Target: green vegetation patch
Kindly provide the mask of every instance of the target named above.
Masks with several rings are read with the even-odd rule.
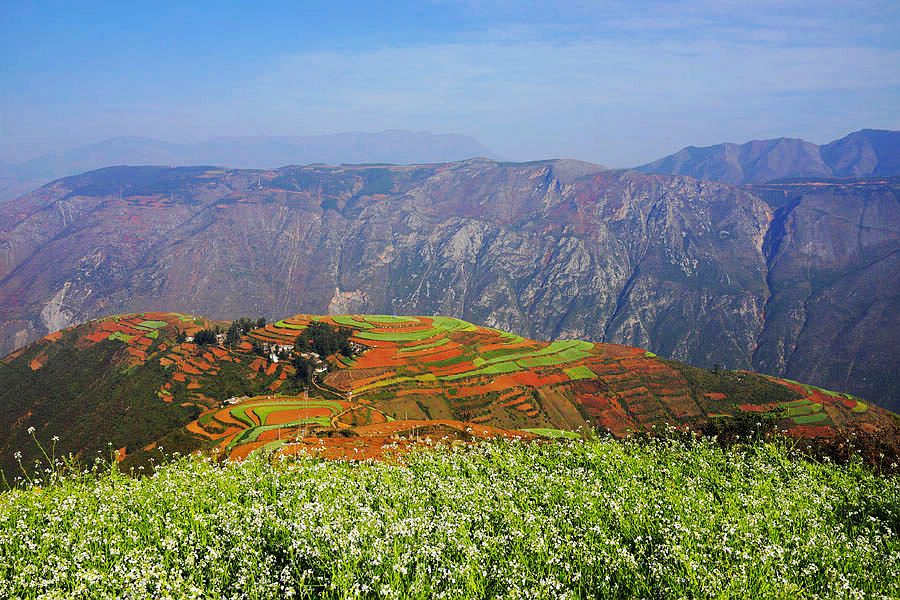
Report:
[[[392,378],[378,381],[353,389],[353,393],[358,393],[373,389],[397,384],[407,382],[433,382],[438,379],[434,374],[428,373],[423,375],[413,376],[405,376]]]
[[[581,365],[574,367],[564,369],[564,373],[572,380],[595,378],[596,374],[586,366]]]
[[[439,380],[446,381],[452,381],[469,377],[475,377],[489,375],[495,375],[516,372],[523,369],[515,362],[501,362],[503,363],[491,364],[485,367],[457,374],[442,376]]]
[[[377,341],[404,342],[411,341],[418,341],[433,337],[439,333],[433,329],[427,329],[423,330],[402,332],[391,332],[359,331],[355,333],[356,337],[363,339],[367,339]]]
[[[158,329],[168,324],[164,321],[152,320],[146,320],[139,323],[139,326],[148,328],[153,329]]]
[[[855,405],[851,410],[855,413],[861,413],[866,411],[868,407],[866,403],[861,401],[857,400]]]
[[[575,350],[584,352],[594,347],[593,343],[577,340],[563,340],[550,343],[548,346],[538,350],[526,351],[506,352],[498,350],[504,354],[487,359],[489,363],[497,363],[507,361],[517,361],[525,359],[532,359],[537,357],[558,354],[568,351]],[[523,364],[523,366],[541,366],[538,364]],[[549,362],[548,364],[554,364],[565,361]]]
[[[897,557],[900,552],[900,479],[876,475],[860,465],[841,466],[793,459],[788,445],[756,444],[751,450],[723,450],[712,440],[619,442],[603,439],[562,444],[485,443],[450,452],[445,449],[412,453],[399,465],[300,459],[287,464],[260,456],[224,466],[184,456],[161,466],[153,477],[127,478],[117,472],[59,479],[0,495],[0,585],[5,598],[304,598],[608,598],[900,598]]]
[[[825,421],[829,419],[827,413],[821,412],[816,413],[812,414],[797,416],[792,418],[793,422],[799,425],[819,423]]]
[[[292,324],[288,323],[283,320],[279,320],[278,322],[274,323],[274,326],[279,328],[292,330],[296,331],[300,331],[306,329],[307,325],[300,325]]]
[[[118,340],[124,342],[129,342],[137,336],[129,335],[119,331],[115,331],[106,339],[113,340]]]
[[[523,359],[517,361],[521,366],[526,367],[551,366],[578,361],[589,357],[590,353],[577,348],[568,348],[557,353]]]
[[[413,317],[385,315],[367,315],[364,317],[369,323],[385,324],[419,323],[418,319]]]
[[[352,316],[348,315],[338,315],[330,317],[332,320],[340,325],[361,329],[369,329],[375,326],[364,321],[358,320]]]
[[[343,408],[339,403],[323,400],[308,400],[310,401],[288,402],[284,402],[273,404],[257,405],[249,408],[256,414],[262,424],[266,425],[267,418],[274,412],[285,410],[292,410],[297,411],[298,415],[302,416],[304,410],[320,407],[328,408],[332,413],[332,415],[338,414]]]
[[[410,352],[438,347],[447,343],[451,340],[445,337],[444,338],[440,338],[431,342],[420,344],[413,346],[400,348],[399,351],[402,352]]]
[[[582,436],[576,432],[565,430],[550,428],[527,428],[522,430],[534,434],[553,439],[582,439]]]

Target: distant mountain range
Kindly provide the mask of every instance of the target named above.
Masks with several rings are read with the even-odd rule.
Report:
[[[352,163],[439,163],[478,157],[497,158],[492,151],[471,137],[455,134],[434,134],[425,131],[387,130],[378,133],[352,132],[326,135],[300,136],[217,137],[202,142],[181,144],[141,137],[119,137],[53,154],[38,157],[18,165],[0,164],[0,202],[12,199],[56,179],[114,165],[164,165],[171,166],[214,165],[223,167],[266,168],[317,163],[337,164]]]
[[[863,129],[821,146],[800,139],[784,138],[751,141],[743,144],[724,143],[706,147],[689,146],[676,153],[635,168],[646,173],[684,175],[701,179],[735,184],[760,183],[787,178],[812,177],[825,177],[844,178],[900,175],[900,131]]]

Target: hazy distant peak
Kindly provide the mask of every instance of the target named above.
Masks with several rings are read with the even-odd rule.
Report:
[[[35,181],[35,187],[51,180],[112,165],[165,165],[180,166],[211,164],[239,168],[273,168],[293,164],[391,163],[400,164],[452,162],[478,156],[496,158],[494,152],[471,137],[455,133],[439,134],[393,129],[380,132],[351,132],[305,136],[273,136],[217,137],[195,143],[175,143],[139,136],[120,136],[50,155],[42,156],[10,168],[16,177]]]
[[[797,138],[779,138],[763,140],[754,140],[741,144],[727,142],[707,147],[689,146],[673,154],[635,168],[641,172],[684,175],[735,184],[756,183],[792,177],[858,177],[872,175],[900,175],[900,132],[883,130],[861,130],[822,146]]]

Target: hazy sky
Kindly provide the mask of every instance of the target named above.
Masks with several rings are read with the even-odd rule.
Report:
[[[40,154],[121,135],[139,135],[174,141],[195,141],[219,135],[299,135],[398,128],[470,135],[511,161],[566,156],[618,167],[644,163],[687,146],[786,136],[822,143],[862,128],[900,129],[900,2],[771,2],[767,0],[692,2],[434,2],[392,3],[296,0],[283,2],[51,2],[0,0],[0,161],[19,162]]]

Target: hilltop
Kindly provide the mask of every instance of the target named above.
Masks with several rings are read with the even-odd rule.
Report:
[[[0,462],[6,471],[14,466],[14,452],[21,451],[29,461],[36,453],[28,431],[33,426],[40,439],[60,436],[58,451],[87,457],[113,450],[128,466],[143,464],[159,450],[187,452],[205,449],[238,458],[264,446],[293,454],[314,447],[331,456],[372,456],[385,444],[400,440],[510,436],[526,438],[576,436],[593,428],[620,437],[669,424],[700,430],[710,420],[738,420],[747,416],[778,415],[778,425],[793,435],[827,440],[852,433],[893,435],[897,416],[850,394],[841,394],[792,381],[740,371],[698,369],[634,347],[569,340],[541,342],[452,318],[374,315],[315,316],[298,315],[261,326],[262,320],[242,319],[231,324],[179,313],[135,313],[90,321],[50,335],[3,359],[0,425]],[[333,332],[337,337],[314,338],[316,331]]]

